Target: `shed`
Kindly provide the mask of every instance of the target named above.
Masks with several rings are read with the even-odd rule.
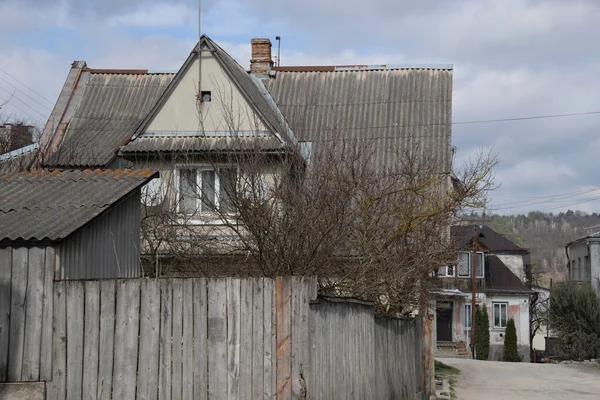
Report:
[[[137,277],[141,276],[140,261],[140,199],[141,187],[159,174],[149,170],[89,170],[41,171],[0,175],[0,256],[2,265],[22,266],[24,270],[30,270],[35,265],[45,266],[52,265],[55,279],[87,279]]]

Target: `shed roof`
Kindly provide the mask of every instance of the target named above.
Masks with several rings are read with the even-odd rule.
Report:
[[[485,271],[485,287],[486,292],[505,293],[519,293],[528,294],[532,292],[497,256],[491,255],[488,256]]]
[[[147,170],[75,170],[71,171],[37,171],[29,173],[17,173],[0,175],[0,242],[27,241],[60,241],[104,212],[117,202],[156,176],[157,173]]]
[[[450,173],[451,136],[452,66],[437,67],[431,66],[424,67],[408,66],[404,67],[370,66],[321,67],[286,67],[276,68],[276,77],[269,82],[269,89],[299,141],[321,142],[345,140],[350,141],[362,140],[374,142],[374,160],[378,165],[391,166],[397,164],[398,152],[417,151],[422,158],[435,164],[436,170],[442,173]]]
[[[46,162],[46,166],[57,167],[105,167],[114,159],[120,146],[130,139],[141,122],[173,79],[174,74],[151,74],[128,70],[120,71],[98,72],[88,69],[83,71],[82,75],[73,91],[79,98],[74,99],[74,111],[68,110],[62,121],[67,127],[64,138],[56,153]]]

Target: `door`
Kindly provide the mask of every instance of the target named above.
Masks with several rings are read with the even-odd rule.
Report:
[[[437,330],[436,328],[437,338],[438,342],[452,342],[452,322],[453,306],[452,302],[438,302],[437,305],[436,316],[437,314],[436,320]]]

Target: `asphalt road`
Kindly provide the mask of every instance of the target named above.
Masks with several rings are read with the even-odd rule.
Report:
[[[455,388],[458,400],[479,400],[483,399],[504,400],[546,400],[551,399],[596,400],[600,399],[600,365],[511,363],[460,359],[449,359],[445,358],[440,361],[460,369],[461,373],[457,377]]]

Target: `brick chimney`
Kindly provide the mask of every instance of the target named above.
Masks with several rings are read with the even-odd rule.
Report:
[[[255,38],[251,40],[252,54],[252,58],[250,61],[250,67],[251,73],[258,75],[268,75],[271,70],[273,66],[273,62],[271,54],[271,47],[272,45],[270,39],[266,38]]]

